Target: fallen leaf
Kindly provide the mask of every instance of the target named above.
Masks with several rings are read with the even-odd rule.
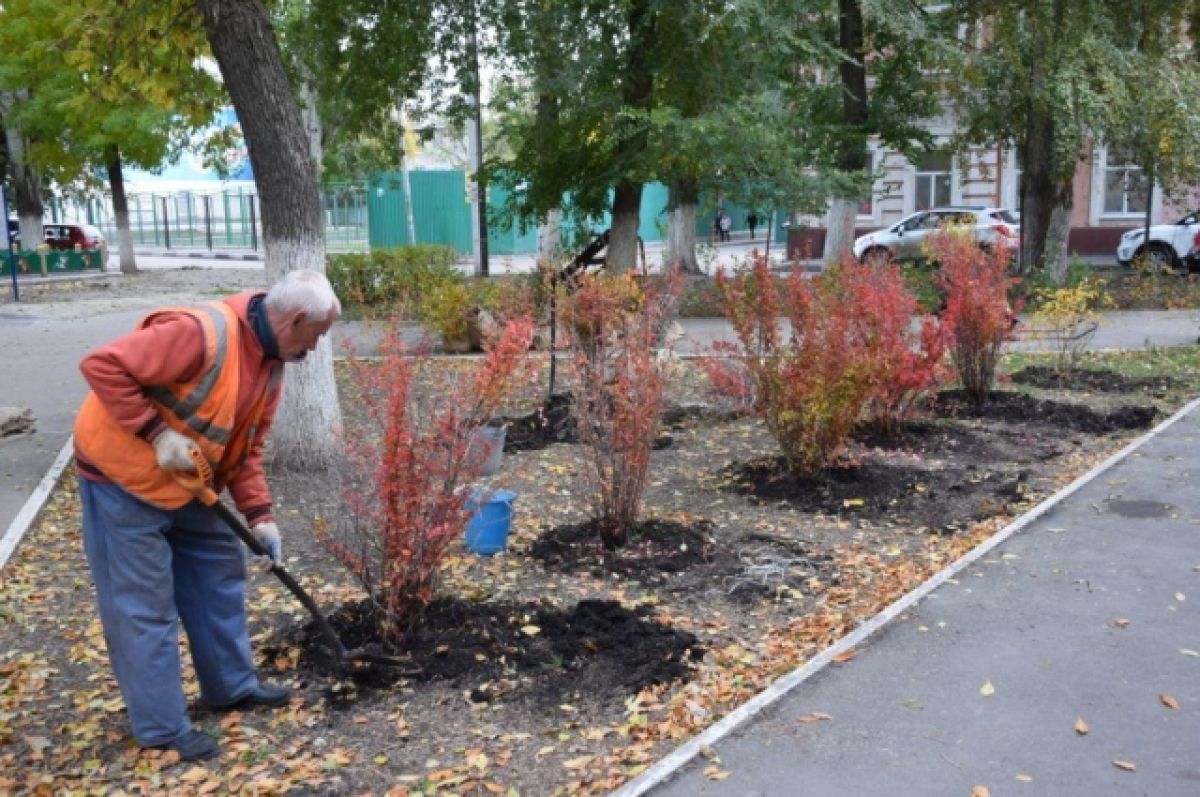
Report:
[[[1074,729],[1078,735],[1087,735],[1089,732],[1089,727],[1085,721],[1081,717],[1077,717],[1074,727]]]
[[[847,662],[851,660],[857,656],[859,652],[859,649],[851,649],[832,657],[832,661],[839,664]]]
[[[1177,700],[1170,695],[1162,694],[1160,697],[1160,701],[1167,707],[1173,710],[1178,710],[1179,706]]]
[[[1113,621],[1113,625],[1119,629],[1123,629],[1127,628],[1130,624],[1131,620],[1124,618],[1118,618]]]
[[[699,754],[708,760],[719,760],[716,751],[710,746],[706,744],[702,744],[699,748]]]
[[[521,631],[525,634],[531,636],[539,634],[541,630],[539,626],[534,625],[530,624],[521,627]]]
[[[989,679],[981,688],[979,693],[983,696],[990,696],[995,693],[995,689]]]
[[[198,783],[208,779],[209,773],[207,769],[201,766],[194,766],[182,775],[179,780],[186,783]]]
[[[1029,783],[1033,781],[1033,778],[1027,774],[1023,773],[1016,775],[1016,780],[1023,783]]]
[[[704,774],[709,780],[718,781],[726,779],[731,774],[727,771],[721,770],[717,765],[713,764],[704,769]]]
[[[585,767],[594,760],[595,756],[593,755],[583,755],[563,762],[563,766],[568,769],[581,769]]]
[[[843,504],[845,508],[855,507],[859,507],[863,506],[865,502],[864,499],[858,498],[853,498],[849,499],[844,499]]]
[[[1136,771],[1136,767],[1132,762],[1121,760],[1113,760],[1113,765],[1120,769],[1131,772]]]
[[[827,720],[832,720],[832,716],[821,712],[813,712],[799,717],[797,721],[801,723],[809,723]]]
[[[972,788],[971,797],[990,797],[990,790],[985,786],[977,785]]]
[[[1184,649],[1180,649],[1180,651],[1183,655],[1195,657],[1200,657],[1200,653],[1194,650],[1185,648]]]
[[[1182,602],[1186,601],[1186,595],[1181,592],[1177,592],[1174,596],[1177,601]]]

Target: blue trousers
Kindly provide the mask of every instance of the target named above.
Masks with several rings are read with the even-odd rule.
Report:
[[[147,504],[114,484],[103,484],[80,478],[85,550],[94,581],[109,655],[138,744],[146,747],[166,744],[191,729],[182,683],[177,621],[183,621],[204,702],[223,706],[246,696],[258,686],[250,649],[245,601],[246,570],[241,545],[231,529],[207,507],[195,500],[179,510],[166,511]]]

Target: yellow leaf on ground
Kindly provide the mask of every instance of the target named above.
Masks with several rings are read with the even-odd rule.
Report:
[[[1177,700],[1170,695],[1162,694],[1160,697],[1160,701],[1167,707],[1173,710],[1178,710],[1179,706]]]
[[[1089,732],[1089,728],[1086,722],[1081,717],[1077,717],[1074,727],[1074,729],[1078,735],[1087,735]]]
[[[984,696],[990,696],[995,693],[995,689],[989,679],[980,689],[980,694]]]
[[[839,664],[850,661],[858,655],[859,651],[858,649],[852,649],[836,655],[832,659],[832,661]]]
[[[1033,778],[1029,775],[1024,773],[1016,775],[1016,780],[1023,783],[1029,783],[1033,781]]]
[[[1114,760],[1113,765],[1122,770],[1132,772],[1136,771],[1136,767],[1132,762],[1121,760]]]
[[[541,630],[539,626],[530,624],[521,627],[521,631],[525,634],[531,636],[539,634]]]
[[[567,760],[563,762],[563,766],[568,769],[581,769],[585,767],[594,760],[595,756],[593,755],[584,755],[579,757]]]
[[[971,797],[990,797],[990,790],[985,786],[977,785],[972,788]]]
[[[719,781],[728,778],[730,774],[728,771],[722,770],[716,764],[712,764],[704,769],[704,776],[710,780]]]
[[[198,783],[207,779],[209,775],[208,770],[201,766],[194,766],[182,775],[179,780],[186,783]]]

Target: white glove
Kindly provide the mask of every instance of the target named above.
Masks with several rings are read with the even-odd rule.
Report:
[[[269,572],[274,565],[281,564],[281,539],[277,524],[273,522],[266,522],[253,527],[251,531],[257,541],[269,551],[269,556],[256,556],[255,560],[262,572]]]
[[[194,441],[174,430],[168,428],[162,432],[154,439],[153,444],[158,465],[163,469],[169,471],[195,471],[196,467],[191,456],[191,451],[198,448]]]

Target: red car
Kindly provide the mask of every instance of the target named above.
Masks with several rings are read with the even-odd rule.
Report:
[[[106,240],[101,232],[95,227],[90,225],[70,223],[60,224],[43,224],[44,241],[50,248],[60,250],[96,250],[101,252],[101,264],[107,263],[108,256]]]

